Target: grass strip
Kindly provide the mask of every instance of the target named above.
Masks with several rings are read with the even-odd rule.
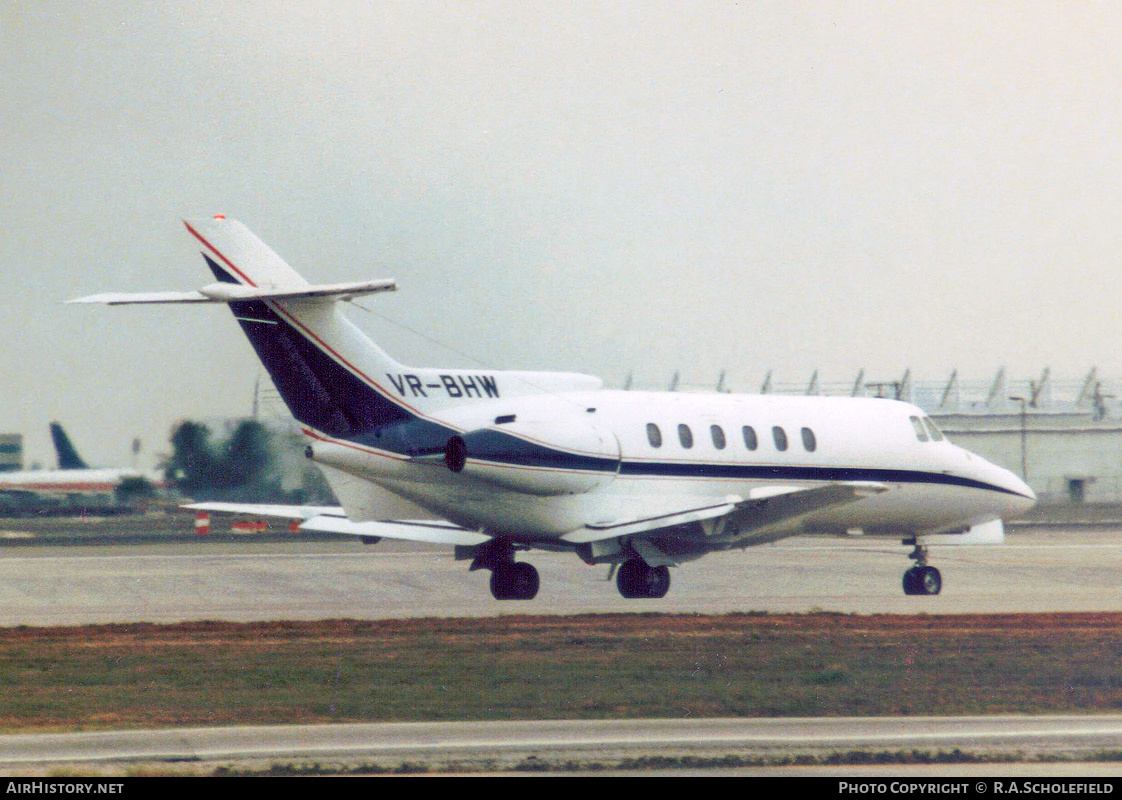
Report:
[[[653,613],[556,617],[502,616],[481,619],[155,624],[0,629],[0,729],[5,731],[82,730],[213,725],[504,719],[939,715],[1073,713],[1122,709],[1122,614],[898,616],[729,614],[715,616]]]

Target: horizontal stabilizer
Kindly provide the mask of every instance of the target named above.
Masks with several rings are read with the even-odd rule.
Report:
[[[87,296],[67,301],[71,303],[97,303],[110,305],[145,304],[223,303],[251,300],[297,300],[330,298],[346,300],[370,294],[396,290],[396,282],[392,279],[379,279],[366,281],[280,287],[257,287],[217,281],[196,291],[172,291],[137,293],[105,293]]]

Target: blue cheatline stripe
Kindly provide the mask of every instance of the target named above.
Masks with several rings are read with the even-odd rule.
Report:
[[[842,482],[862,481],[888,483],[925,484],[955,486],[1023,496],[1016,491],[994,484],[960,476],[920,470],[867,468],[863,467],[820,467],[810,466],[733,464],[721,462],[663,462],[626,460],[569,452],[540,445],[501,431],[488,429],[463,435],[467,446],[467,457],[512,467],[531,467],[564,471],[617,473],[629,477],[654,477]]]
[[[1019,492],[994,484],[960,476],[917,470],[865,468],[861,467],[811,467],[776,465],[744,465],[717,463],[688,463],[623,461],[620,467],[619,474],[636,477],[667,477],[733,479],[762,479],[800,481],[901,483],[947,485],[991,491],[1023,497]]]
[[[615,472],[619,464],[619,459],[586,453],[578,453],[547,447],[512,434],[492,429],[482,429],[463,434],[467,457],[505,465],[550,469],[562,471],[605,472]]]
[[[826,467],[783,465],[733,464],[717,462],[663,462],[624,460],[565,451],[540,445],[500,431],[487,430],[465,434],[469,457],[512,468],[527,467],[559,471],[617,473],[625,477],[776,480],[814,482],[868,482],[954,486],[995,492],[1023,497],[1022,493],[994,484],[956,475],[918,470],[853,467]],[[430,423],[422,427],[417,422],[393,427],[390,435],[375,443],[368,435],[354,441],[407,455],[416,455],[418,440],[427,439],[429,445],[439,447],[438,438],[450,432]]]

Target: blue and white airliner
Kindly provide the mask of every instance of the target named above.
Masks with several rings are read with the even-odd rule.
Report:
[[[534,549],[570,552],[588,564],[612,564],[619,592],[626,598],[662,598],[670,587],[670,569],[713,552],[767,543],[798,535],[888,537],[914,546],[902,584],[907,595],[939,594],[943,580],[927,560],[931,544],[991,544],[1004,540],[1004,521],[1031,508],[1036,496],[1019,477],[949,442],[919,407],[887,399],[606,390],[599,379],[584,374],[409,367],[395,361],[347,319],[341,306],[348,300],[397,288],[392,279],[311,285],[243,225],[222,215],[185,225],[216,280],[196,291],[94,295],[71,303],[227,303],[307,438],[306,455],[322,468],[341,506],[328,507],[194,503],[196,508],[300,518],[302,529],[355,535],[370,543],[385,537],[453,545],[456,558],[491,571],[490,589],[496,599],[533,599],[539,588],[538,570],[515,556]]]

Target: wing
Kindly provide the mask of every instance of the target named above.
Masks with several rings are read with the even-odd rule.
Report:
[[[726,516],[734,512],[744,500],[738,496],[726,498],[724,502],[641,518],[616,520],[610,522],[590,524],[576,531],[563,535],[561,540],[575,544],[579,544],[642,533],[647,533],[709,519]]]
[[[388,538],[449,545],[472,546],[479,545],[493,538],[485,534],[445,522],[426,520],[409,520],[354,522],[344,517],[321,515],[300,524],[301,530],[335,533],[363,537]]]
[[[274,517],[301,520],[300,530],[341,534],[371,539],[387,538],[439,544],[474,546],[489,541],[490,536],[440,520],[406,520],[354,522],[347,518],[342,508],[335,506],[307,506],[213,502],[202,502],[182,506],[192,510]]]
[[[639,534],[653,534],[692,523],[704,523],[703,528],[708,537],[739,539],[762,543],[797,534],[800,521],[827,508],[847,504],[887,490],[887,484],[872,482],[840,482],[812,488],[790,487],[771,487],[751,492],[749,498],[729,497],[723,502],[647,517],[592,524],[561,537],[564,541],[577,544]]]

